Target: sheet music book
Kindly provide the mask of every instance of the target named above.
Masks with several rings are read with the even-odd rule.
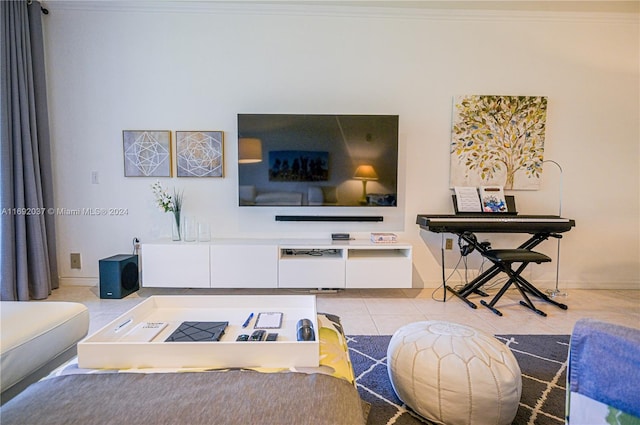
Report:
[[[499,213],[508,211],[504,193],[503,188],[498,186],[480,186],[480,197],[482,205],[482,211],[487,212],[497,212]]]
[[[454,189],[456,197],[457,208],[457,212],[481,212],[482,208],[479,197],[478,192],[476,187],[465,187],[456,186]]]
[[[513,197],[509,197],[510,204],[507,202],[507,198],[504,194],[504,189],[500,186],[480,186],[479,188],[473,187],[454,187],[454,205],[456,213],[468,213],[491,214],[495,213],[512,214],[517,214]]]
[[[164,342],[184,342],[219,341],[228,325],[228,321],[222,322],[183,322]]]

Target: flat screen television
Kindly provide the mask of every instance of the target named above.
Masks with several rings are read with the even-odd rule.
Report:
[[[239,206],[346,207],[397,207],[398,143],[399,116],[395,115],[247,114],[238,114],[238,146]]]

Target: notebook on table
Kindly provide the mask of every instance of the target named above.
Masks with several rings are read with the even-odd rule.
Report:
[[[186,342],[219,341],[228,325],[228,321],[220,322],[210,322],[188,321],[181,324],[164,342]]]

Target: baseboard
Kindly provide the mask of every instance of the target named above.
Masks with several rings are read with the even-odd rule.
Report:
[[[86,277],[59,277],[59,286],[87,286],[92,287],[99,286],[99,278],[95,277],[96,278]]]
[[[640,282],[618,282],[604,281],[596,282],[574,281],[560,281],[558,285],[559,290],[564,291],[572,289],[612,290],[640,290]],[[537,288],[543,291],[555,288],[555,280],[551,281],[541,281],[533,279],[532,281]],[[413,288],[416,289],[435,289],[441,287],[443,281],[439,280],[440,281],[424,281],[424,288]],[[461,281],[450,280],[446,283],[451,287],[465,284]],[[502,285],[497,285],[497,288]]]
[[[616,282],[606,281],[596,282],[574,281],[562,281],[558,283],[559,290],[578,289],[609,290],[640,290],[640,282],[635,282],[631,281],[625,282]],[[99,279],[87,277],[80,278],[70,277],[60,277],[59,282],[60,286],[96,287],[99,286]],[[441,280],[431,280],[423,282],[423,286],[417,287],[415,286],[411,289],[434,289],[439,287],[443,284]],[[555,281],[546,281],[532,280],[538,289],[545,290],[555,288]],[[463,281],[449,280],[448,285],[453,287],[464,284]]]

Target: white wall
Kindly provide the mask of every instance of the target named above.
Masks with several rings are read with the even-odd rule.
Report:
[[[639,63],[638,14],[465,11],[357,8],[330,6],[285,6],[197,3],[153,5],[146,3],[49,2],[46,23],[48,78],[57,206],[61,208],[127,208],[126,216],[57,216],[59,268],[63,284],[97,283],[99,258],[130,251],[134,235],[145,241],[170,233],[169,216],[154,208],[150,186],[154,179],[123,177],[122,129],[221,130],[225,132],[225,178],[162,178],[164,185],[184,189],[185,212],[211,224],[213,237],[328,237],[331,232],[344,231],[366,238],[371,231],[393,231],[414,246],[414,286],[436,287],[440,281],[440,236],[421,231],[415,223],[417,213],[452,213],[448,181],[452,96],[464,94],[545,95],[549,98],[545,156],[563,165],[562,215],[576,219],[577,227],[562,238],[561,284],[568,287],[627,288],[640,286]],[[400,114],[399,209],[366,210],[367,214],[385,215],[384,223],[275,223],[275,214],[363,214],[358,210],[332,209],[238,208],[237,203],[236,114],[245,112]],[[556,214],[558,210],[559,171],[547,163],[540,191],[515,192],[520,213]],[[536,267],[532,273],[537,282],[555,282],[554,263]],[[69,268],[69,252],[81,252],[84,266],[78,271]],[[516,237],[490,235],[495,246],[512,244]],[[556,245],[554,240],[539,247],[555,259]],[[447,265],[452,267],[458,255],[454,252],[447,255]],[[91,171],[99,172],[99,184],[91,184]]]

